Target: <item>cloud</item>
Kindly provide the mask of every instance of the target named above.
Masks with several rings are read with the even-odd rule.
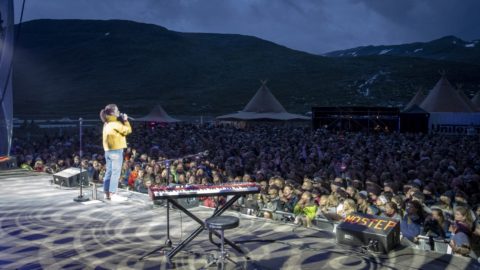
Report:
[[[318,53],[364,45],[394,44],[419,41],[426,41],[448,35],[456,35],[465,39],[473,39],[480,38],[478,27],[480,20],[476,13],[480,8],[480,1],[474,0],[455,1],[445,0],[428,1],[424,0],[297,0],[137,0],[77,0],[73,1],[57,0],[30,0],[26,2],[25,20],[44,18],[62,19],[67,18],[94,19],[122,19],[157,24],[172,30],[188,32],[232,33],[256,36],[294,49]],[[15,0],[18,15],[22,0]]]
[[[480,23],[480,18],[477,11],[480,10],[480,1],[474,0],[453,1],[447,0],[437,0],[433,1],[423,0],[401,0],[403,1],[389,0],[376,1],[368,0],[357,0],[372,10],[396,27],[403,29],[404,34],[406,39],[415,39],[428,40],[447,35],[455,35],[468,40],[480,38],[480,29],[478,26]]]

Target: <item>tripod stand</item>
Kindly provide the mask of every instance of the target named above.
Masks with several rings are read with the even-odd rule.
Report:
[[[140,261],[156,252],[160,251],[164,249],[171,249],[172,247],[172,242],[170,238],[170,218],[169,220],[170,212],[170,199],[167,199],[166,208],[167,206],[167,238],[164,245],[162,245],[143,256],[139,258],[139,262]],[[170,162],[168,159],[165,164],[166,166],[167,173],[166,182],[166,187],[169,183],[170,166]]]
[[[83,187],[84,177],[82,174],[82,166],[81,162],[82,156],[82,127],[83,119],[81,118],[79,118],[79,148],[80,168],[80,172],[79,176],[80,186],[79,196],[75,197],[73,200],[77,202],[84,202],[89,201],[89,198],[84,196],[83,193]]]

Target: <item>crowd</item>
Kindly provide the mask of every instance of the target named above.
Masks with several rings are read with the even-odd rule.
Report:
[[[436,239],[448,239],[453,253],[475,258],[479,255],[480,223],[480,141],[478,137],[468,136],[451,136],[373,132],[369,133],[334,132],[323,129],[314,130],[304,127],[254,125],[243,128],[213,124],[196,125],[184,124],[161,127],[152,127],[141,124],[134,126],[125,154],[120,185],[135,191],[146,193],[150,185],[181,184],[211,184],[229,182],[255,181],[263,187],[260,193],[243,197],[234,207],[249,214],[277,220],[288,218],[290,222],[309,227],[318,217],[341,222],[348,214],[357,212],[386,217],[399,220],[403,240],[414,245],[423,234]],[[22,168],[53,173],[69,167],[82,167],[88,171],[93,182],[101,182],[104,174],[104,159],[101,144],[101,127],[85,130],[83,138],[82,154],[79,147],[79,138],[75,133],[47,134],[35,139],[28,140],[17,137],[13,140],[12,154],[16,155]],[[204,204],[213,206],[220,201],[205,199]]]

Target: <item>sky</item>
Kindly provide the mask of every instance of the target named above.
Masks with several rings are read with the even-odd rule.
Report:
[[[224,33],[251,35],[294,49],[317,54],[360,46],[373,45],[386,45],[428,41],[452,34],[467,41],[480,38],[480,0],[14,0],[17,24],[19,21],[22,2],[25,1],[25,7],[23,21],[45,18],[56,19],[122,19],[159,25],[175,31],[185,32]]]

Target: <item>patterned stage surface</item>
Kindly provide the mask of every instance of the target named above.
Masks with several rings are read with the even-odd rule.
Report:
[[[72,201],[79,193],[78,189],[61,188],[51,183],[52,176],[16,170],[5,170],[0,172],[1,187],[0,192],[0,269],[199,269],[206,264],[208,255],[216,252],[216,246],[208,242],[208,232],[203,232],[182,251],[173,258],[172,264],[167,264],[164,256],[160,253],[156,253],[139,262],[139,258],[164,243],[166,236],[166,207],[154,206],[145,196],[123,190],[121,194],[129,199],[124,202],[112,202],[94,201],[97,203],[83,204]],[[267,222],[262,219],[245,216],[236,212],[227,212],[226,214],[240,217],[240,228],[225,231],[226,237],[238,243],[251,259],[249,260],[229,248],[230,258],[238,262],[237,266],[227,263],[227,269],[446,269],[480,269],[479,265],[470,259],[427,252],[401,247],[387,255],[365,254],[354,248],[336,245],[334,235],[330,232],[296,227],[283,223]],[[174,245],[187,236],[199,225],[181,211],[173,209],[171,213],[171,238]],[[202,218],[206,218],[212,213],[212,209],[197,207],[190,210]],[[87,190],[86,195],[91,195],[91,191]]]

